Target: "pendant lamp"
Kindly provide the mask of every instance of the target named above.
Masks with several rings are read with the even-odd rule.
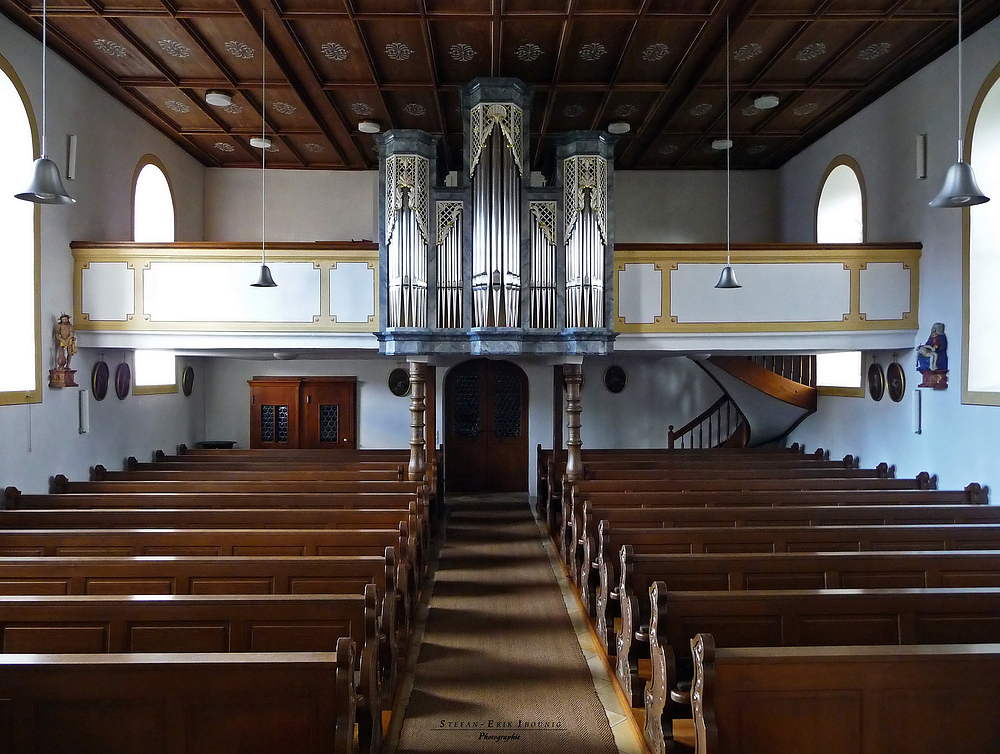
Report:
[[[731,139],[730,104],[730,38],[729,19],[727,16],[726,29],[726,140],[714,142],[713,147],[717,144],[726,150],[726,182],[727,186],[726,207],[727,257],[726,265],[723,269],[715,288],[726,289],[734,289],[743,287],[738,283],[734,270],[731,265],[731,172],[731,149],[733,143]]]
[[[56,163],[46,157],[46,80],[47,76],[46,61],[47,35],[47,3],[43,0],[42,21],[41,112],[40,157],[33,162],[31,181],[25,191],[15,194],[16,198],[40,204],[72,204],[77,201],[70,196],[64,186]]]
[[[958,161],[948,169],[942,189],[934,199],[929,202],[929,206],[941,208],[958,208],[981,204],[989,201],[978,186],[971,166],[963,160],[962,117],[962,6],[963,0],[959,0],[958,15],[958,147]]]
[[[259,279],[250,285],[253,287],[268,288],[277,286],[266,263],[266,203],[265,183],[266,169],[266,154],[271,145],[271,141],[266,135],[266,33],[265,16],[262,11],[262,90],[261,105],[262,127],[261,136],[250,139],[251,146],[261,149],[261,181],[262,209],[261,213],[262,241],[262,261]]]

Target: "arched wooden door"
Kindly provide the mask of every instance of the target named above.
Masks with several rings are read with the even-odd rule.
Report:
[[[527,491],[529,458],[528,427],[528,382],[525,373],[515,364],[505,361],[495,361],[483,358],[467,361],[450,370],[445,381],[445,475],[447,492]]]

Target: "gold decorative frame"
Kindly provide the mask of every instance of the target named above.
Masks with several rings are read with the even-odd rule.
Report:
[[[837,332],[867,330],[917,330],[918,322],[920,244],[775,244],[743,245],[733,248],[731,253],[733,266],[756,264],[821,264],[839,263],[850,272],[850,310],[844,313],[843,320],[727,323],[711,322],[681,323],[671,314],[671,274],[681,264],[726,264],[726,248],[722,244],[622,244],[616,246],[614,260],[614,293],[615,297],[614,328],[616,332],[652,334],[690,333]],[[898,263],[910,272],[909,309],[900,319],[870,321],[860,310],[861,290],[861,272],[870,263]],[[661,314],[653,323],[626,323],[619,314],[619,276],[627,264],[652,264],[662,271]]]

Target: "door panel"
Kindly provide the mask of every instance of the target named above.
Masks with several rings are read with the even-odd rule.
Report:
[[[354,409],[356,381],[339,381],[331,382],[308,380],[302,383],[302,406],[301,419],[303,427],[301,448],[356,448]]]
[[[298,400],[298,387],[296,383],[283,382],[253,381],[251,392],[251,447],[268,448],[299,448]]]
[[[251,396],[251,448],[355,448],[357,435],[356,422],[356,377],[277,377],[272,379],[258,378],[249,381]]]
[[[446,379],[445,422],[446,484],[450,492],[526,491],[528,486],[527,380],[523,371],[511,362],[478,359],[461,364],[450,371]]]

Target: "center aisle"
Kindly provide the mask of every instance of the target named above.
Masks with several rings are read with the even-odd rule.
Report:
[[[387,743],[389,752],[451,754],[488,750],[508,752],[614,754],[619,751],[591,672],[525,494],[449,497],[450,518],[433,580],[424,629],[410,689],[405,687]]]

